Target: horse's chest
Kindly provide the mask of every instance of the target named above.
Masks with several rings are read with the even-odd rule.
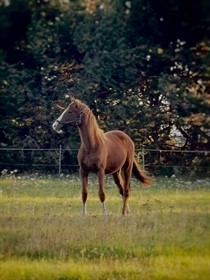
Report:
[[[89,172],[96,173],[98,172],[99,168],[96,164],[88,165],[87,164],[83,162],[81,165],[84,170]]]
[[[94,173],[98,172],[98,171],[100,167],[100,163],[98,159],[90,156],[85,159],[83,159],[81,163],[80,162],[82,168],[87,171],[89,172],[93,172]]]

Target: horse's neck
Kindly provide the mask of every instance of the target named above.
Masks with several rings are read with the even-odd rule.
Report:
[[[86,117],[79,128],[80,137],[83,145],[84,146],[86,151],[90,151],[95,149],[101,142],[102,141],[100,131],[97,124],[94,116],[90,116],[92,117]]]

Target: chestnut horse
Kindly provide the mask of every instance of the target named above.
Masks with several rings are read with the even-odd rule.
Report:
[[[102,206],[103,214],[106,215],[104,184],[105,174],[112,174],[115,182],[123,199],[122,215],[124,215],[129,212],[128,200],[130,189],[130,184],[132,172],[137,179],[145,185],[149,185],[151,180],[140,168],[135,158],[135,151],[134,144],[128,135],[123,132],[118,130],[114,130],[104,133],[99,127],[95,117],[87,105],[86,105],[76,98],[71,98],[71,102],[68,106],[53,124],[52,126],[55,131],[62,134],[62,127],[67,124],[73,125],[78,127],[81,140],[81,145],[77,156],[80,168],[79,170],[82,186],[83,215],[86,215],[86,204],[88,192],[88,175],[90,171],[97,174],[99,186],[99,196]]]

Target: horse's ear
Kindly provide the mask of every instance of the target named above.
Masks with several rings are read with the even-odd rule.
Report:
[[[71,99],[71,103],[73,103],[76,108],[78,108],[80,103],[80,102],[76,97],[72,96]]]
[[[73,96],[70,97],[71,102],[74,102],[76,98]]]
[[[60,105],[55,103],[55,105],[58,109],[63,110],[65,110],[65,107],[61,106]]]

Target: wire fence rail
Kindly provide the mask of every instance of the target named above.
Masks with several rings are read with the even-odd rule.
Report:
[[[48,174],[52,174],[73,173],[78,171],[77,153],[79,149],[71,149],[61,147],[57,148],[48,149],[42,148],[0,148],[0,171],[9,170],[7,171],[15,170],[19,172],[38,172]],[[143,169],[147,170],[154,175],[159,175],[172,176],[173,174],[177,175],[196,176],[201,176],[210,177],[210,150],[167,150],[143,148],[136,150],[137,158]]]

